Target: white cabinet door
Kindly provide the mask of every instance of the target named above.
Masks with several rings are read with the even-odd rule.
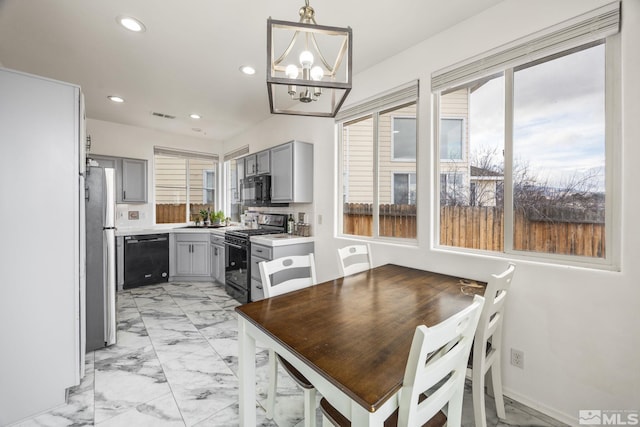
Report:
[[[122,201],[126,203],[147,203],[147,160],[129,159],[122,159]]]
[[[218,245],[212,245],[213,260],[212,265],[212,276],[214,280],[222,284],[226,283],[225,282],[225,251],[224,246]]]
[[[289,202],[293,201],[293,145],[289,143],[271,149],[272,175],[272,202]]]
[[[209,246],[207,242],[176,242],[176,253],[177,257],[176,264],[176,276],[209,276],[211,260],[209,258]]]
[[[245,157],[244,162],[244,168],[245,176],[251,176],[256,175],[257,171],[256,154]]]
[[[191,243],[187,242],[176,242],[176,275],[191,275]]]
[[[205,242],[191,242],[192,249],[191,256],[191,268],[192,266],[191,274],[196,275],[209,275],[210,273],[209,245]]]
[[[256,154],[257,172],[259,174],[266,174],[270,172],[270,153],[269,149]]]

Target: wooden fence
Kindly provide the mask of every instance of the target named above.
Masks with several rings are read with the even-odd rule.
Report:
[[[604,223],[587,220],[583,222],[575,221],[536,221],[526,217],[524,213],[517,213],[514,222],[514,249],[518,250],[557,254],[599,257],[605,257],[605,230]],[[442,206],[440,210],[440,243],[444,245],[500,252],[504,251],[504,212],[502,208],[490,207],[455,206]],[[380,205],[380,235],[407,238],[416,238],[416,210],[414,205]],[[373,229],[372,204],[350,204],[346,203],[344,207],[343,221],[345,234],[371,236]]]
[[[184,223],[185,221],[186,204],[182,203],[183,204],[156,204],[156,224],[173,223]],[[191,204],[190,209],[191,217],[188,219],[192,221],[196,219],[196,215],[201,220],[198,212],[202,209],[206,209],[212,205],[198,204]]]
[[[417,234],[416,209],[416,205],[381,204],[379,210],[379,221],[380,235],[390,237],[416,238]],[[344,234],[350,234],[368,236],[372,236],[373,230],[372,204],[350,203],[344,204]]]

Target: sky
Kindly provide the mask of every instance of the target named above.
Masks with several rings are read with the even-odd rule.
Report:
[[[516,163],[526,163],[534,176],[541,182],[548,181],[549,185],[561,187],[572,175],[597,172],[598,176],[594,190],[604,191],[605,132],[604,119],[604,44],[514,72],[514,158]],[[498,153],[502,153],[504,142],[504,78],[499,76],[472,93],[470,109],[470,147],[472,152],[478,149],[482,151],[494,149]]]

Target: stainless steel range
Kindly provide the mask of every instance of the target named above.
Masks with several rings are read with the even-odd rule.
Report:
[[[225,234],[226,263],[225,264],[225,287],[228,294],[241,303],[247,303],[251,301],[250,288],[251,272],[249,271],[250,267],[250,256],[251,252],[250,241],[250,236],[269,234],[278,234],[286,232],[287,220],[288,216],[285,214],[262,214],[258,216],[258,228],[228,231]]]

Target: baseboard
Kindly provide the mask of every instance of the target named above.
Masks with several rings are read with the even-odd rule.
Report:
[[[578,426],[577,419],[575,416],[571,416],[548,406],[544,405],[510,389],[503,386],[503,395],[539,412],[571,426]]]

